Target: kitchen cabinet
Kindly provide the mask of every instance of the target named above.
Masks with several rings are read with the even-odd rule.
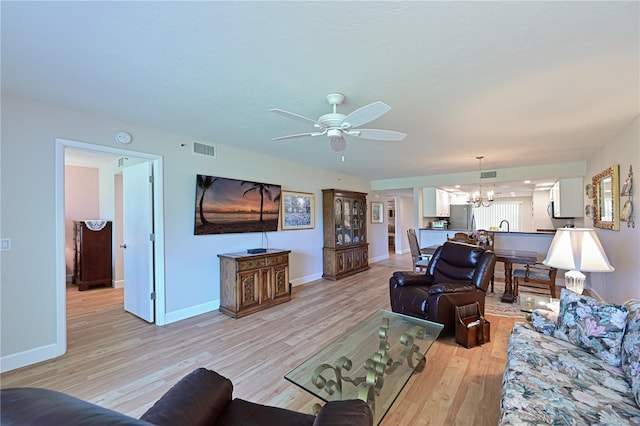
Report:
[[[334,189],[323,189],[323,233],[324,237],[323,256],[323,278],[335,280],[369,269],[368,260],[367,221],[367,205],[366,194],[357,192]]]
[[[569,178],[567,179],[561,179],[555,183],[550,191],[550,197],[553,204],[553,218],[568,218],[583,217],[584,213],[583,178]]]
[[[112,286],[112,221],[73,221],[73,237],[74,257],[72,282],[78,285],[78,290],[83,291],[97,285]]]
[[[251,254],[243,252],[219,254],[220,262],[220,312],[235,318],[239,318],[266,308],[291,300],[289,276],[289,250],[268,249],[265,253]]]
[[[449,217],[450,215],[451,194],[450,193],[439,188],[429,187],[425,187],[423,190],[423,217]]]

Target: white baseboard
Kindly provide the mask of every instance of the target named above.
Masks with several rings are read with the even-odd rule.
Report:
[[[370,259],[369,258],[370,263],[380,262],[381,261],[389,259],[389,257],[388,253],[384,255],[383,255]]]
[[[298,278],[295,279],[291,281],[291,287],[305,284],[318,280],[322,278],[322,274],[320,273],[315,273],[317,274],[313,274]]]
[[[0,358],[0,372],[2,373],[26,366],[58,357],[62,355],[66,352],[66,348],[57,343],[52,344],[9,355]]]
[[[114,280],[112,285],[114,289],[115,288],[123,288],[124,286],[124,280]]]
[[[173,312],[165,313],[165,320],[164,324],[168,324],[199,315],[217,310],[220,306],[220,299],[209,302],[192,307],[179,310]]]

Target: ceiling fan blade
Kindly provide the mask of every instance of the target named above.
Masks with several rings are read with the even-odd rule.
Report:
[[[362,107],[347,115],[342,122],[343,123],[342,127],[347,129],[350,128],[355,128],[359,126],[370,122],[378,118],[383,115],[391,109],[391,107],[380,101],[378,101]]]
[[[297,138],[311,136],[317,136],[323,134],[321,133],[303,133],[301,134],[296,134],[285,136],[273,138],[272,140],[276,141],[277,140],[283,140]]]
[[[338,137],[332,137],[330,143],[332,149],[336,152],[340,152],[345,150],[346,148],[346,142],[345,137],[342,136]]]
[[[400,132],[378,129],[356,129],[348,132],[347,134],[365,139],[377,140],[390,141],[402,141],[408,135]]]
[[[325,128],[325,125],[313,119],[294,113],[278,109],[270,109],[269,111],[283,116],[289,118],[309,124],[311,124],[319,128]]]

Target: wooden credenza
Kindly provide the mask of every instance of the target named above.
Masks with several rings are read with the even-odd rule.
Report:
[[[323,278],[335,280],[369,269],[368,258],[367,225],[367,202],[365,193],[334,189],[323,189],[323,234],[324,238],[323,257]]]
[[[112,286],[112,225],[111,221],[107,221],[103,228],[99,230],[90,230],[85,221],[73,221],[74,229],[73,240],[74,246],[73,283],[78,285],[79,290],[87,290],[89,287],[99,285]]]
[[[289,250],[268,249],[265,253],[250,254],[245,252],[235,253],[218,254],[220,261],[220,311],[234,318],[238,318],[275,305],[291,300],[291,288],[289,280]]]

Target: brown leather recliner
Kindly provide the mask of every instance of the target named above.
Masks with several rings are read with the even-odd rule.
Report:
[[[453,242],[446,242],[435,251],[425,274],[407,271],[394,272],[389,282],[391,307],[394,312],[444,324],[444,328],[440,336],[453,334],[455,328],[454,307],[479,302],[482,314],[484,315],[485,295],[494,272],[496,257],[494,253],[479,246]]]
[[[0,417],[2,425],[74,425],[85,424],[94,426],[109,425],[151,425],[174,426],[207,425],[229,425],[318,426],[322,425],[341,426],[371,426],[373,422],[372,412],[367,404],[360,400],[351,400],[327,402],[315,416],[276,407],[266,406],[246,401],[238,398],[232,399],[233,386],[230,380],[209,369],[199,368],[187,375],[162,396],[139,420],[56,391],[38,388],[12,388],[0,390],[0,399],[2,410]]]

